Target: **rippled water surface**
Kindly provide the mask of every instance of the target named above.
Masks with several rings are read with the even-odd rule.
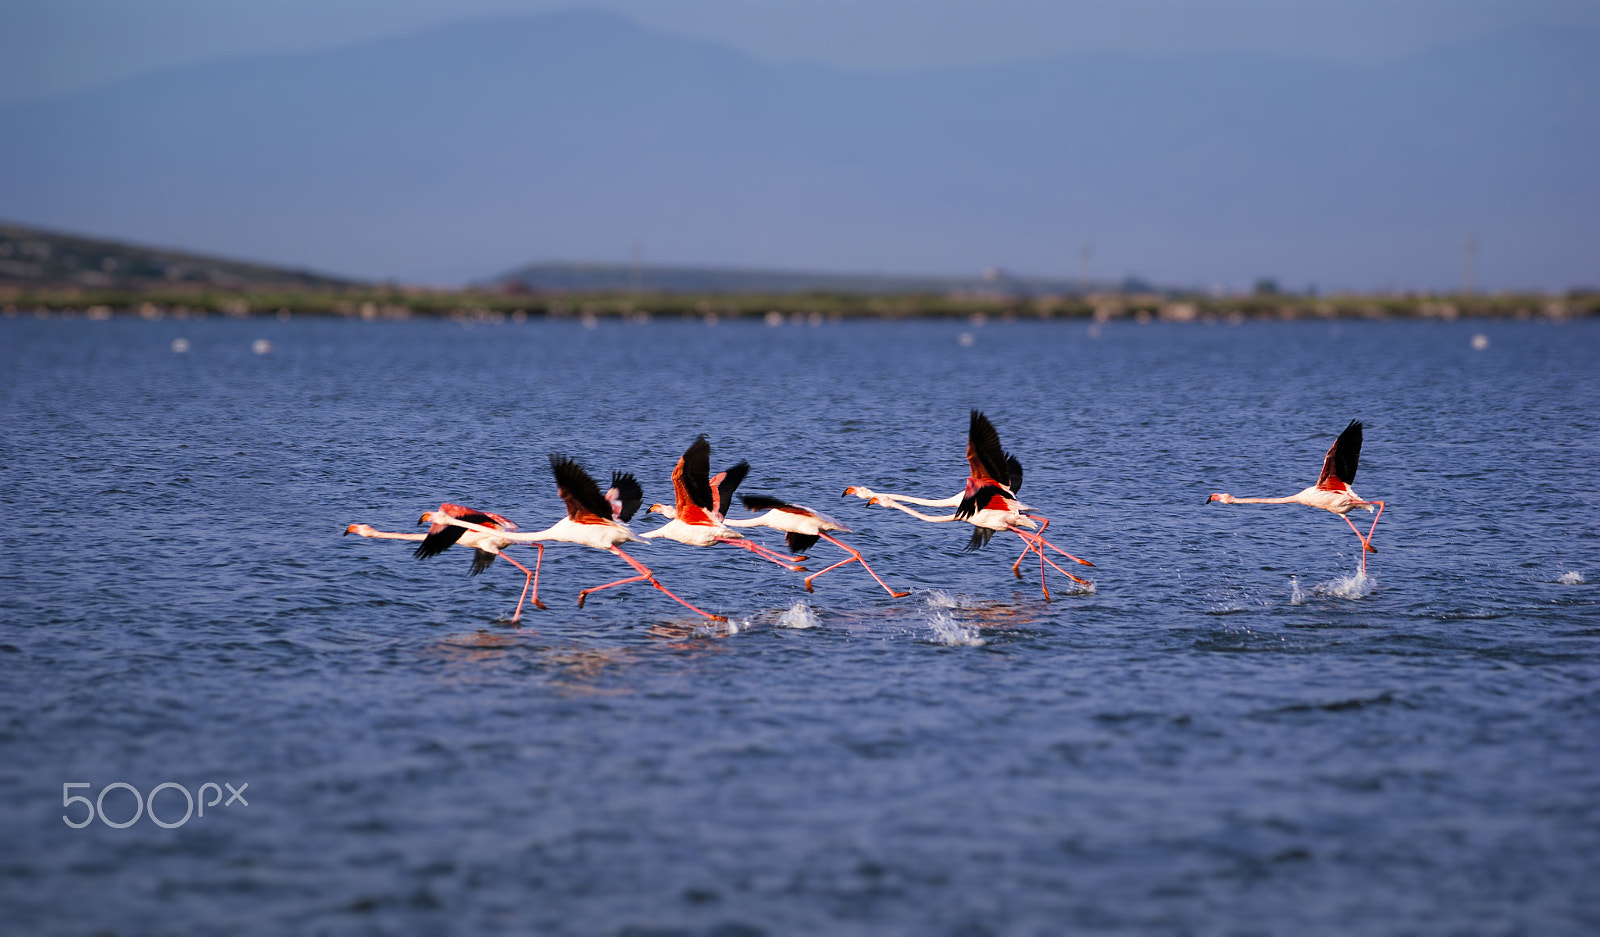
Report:
[[[570,933],[574,934],[1593,933],[1600,929],[1600,512],[1600,323],[1314,323],[1155,325],[869,323],[795,326],[546,322],[501,325],[217,321],[0,321],[0,469],[8,529],[0,585],[0,914],[9,933]],[[549,609],[507,626],[522,580],[505,562],[472,579],[464,549],[419,563],[405,544],[339,536],[354,521],[402,531],[443,499],[493,509],[537,530],[562,515],[545,459],[552,450],[640,476],[647,500],[669,500],[672,461],[702,431],[718,468],[746,457],[755,468],[742,490],[808,503],[840,518],[878,573],[913,596],[894,601],[856,566],[829,572],[808,595],[796,576],[740,550],[649,543],[631,549],[670,589],[732,621],[712,630],[646,585],[607,590],[577,609],[577,590],[629,574],[619,559],[574,545],[547,549],[540,587]],[[849,483],[942,498],[961,486],[968,408],[984,409],[1027,469],[1023,498],[1051,517],[1054,543],[1097,564],[1077,590],[1052,570],[1050,603],[1010,534],[969,555],[965,525],[931,525],[839,494]],[[1284,496],[1312,483],[1331,439],[1353,417],[1367,425],[1356,491],[1387,503],[1364,580],[1355,535],[1335,516],[1295,505],[1205,505],[1208,492]],[[134,814],[134,794],[162,785],[247,784],[242,799],[175,827],[64,824],[63,783],[83,783],[114,823]],[[151,802],[174,823],[185,798],[169,788]]]

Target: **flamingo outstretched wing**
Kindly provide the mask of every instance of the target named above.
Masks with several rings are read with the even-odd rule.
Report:
[[[1328,450],[1316,487],[1325,490],[1345,490],[1352,484],[1357,472],[1363,435],[1361,421],[1353,419]]]
[[[600,524],[612,522],[613,506],[600,492],[596,483],[578,463],[568,457],[552,454],[549,458],[560,496],[565,505],[569,519],[577,523]]]
[[[746,509],[751,511],[778,510],[798,514],[808,515],[816,513],[770,496],[754,495],[740,497],[740,501]]]
[[[678,520],[688,524],[710,524],[714,522],[711,516],[715,509],[715,503],[709,480],[709,463],[710,447],[703,433],[685,451],[676,464],[672,476],[675,498],[675,509]]]
[[[427,536],[420,542],[413,555],[420,559],[428,559],[441,553],[458,542],[466,532],[466,528],[451,524],[435,521],[430,524]],[[453,518],[482,526],[513,532],[517,530],[517,525],[501,515],[469,508],[464,506],[450,503],[442,503],[436,513],[441,513]]]
[[[990,482],[1004,486],[1010,479],[1007,455],[1003,450],[998,434],[990,421],[981,411],[971,410],[967,451],[970,476],[982,482]]]
[[[612,488],[605,493],[605,498],[612,508],[613,516],[626,524],[634,515],[642,502],[642,489],[633,474],[613,471]]]
[[[957,520],[968,520],[979,510],[987,509],[1004,510],[1011,509],[1007,502],[1010,493],[1004,488],[995,484],[985,484],[963,499],[956,509],[955,516]]]
[[[719,516],[725,517],[732,502],[734,492],[750,471],[750,464],[743,460],[710,479],[710,485],[713,496],[713,512]]]

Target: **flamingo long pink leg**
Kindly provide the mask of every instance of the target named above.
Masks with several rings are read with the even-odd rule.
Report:
[[[1075,562],[1085,566],[1094,567],[1093,563],[1077,557],[1061,549],[1046,539],[1038,532],[1030,532],[1029,536],[1037,538],[1039,542]]]
[[[1053,561],[1048,559],[1040,548],[1041,558],[1053,568],[1074,581],[1084,585],[1092,585],[1088,582],[1066,571]],[[1078,559],[1068,554],[1034,534],[1012,527],[1011,530],[1027,541],[1035,537],[1042,543],[1073,559]],[[1085,565],[1093,565],[1081,560],[1076,560]]]
[[[1370,542],[1371,536],[1383,511],[1384,501],[1375,501],[1379,508],[1367,535],[1362,536],[1347,514],[1342,515],[1343,518],[1360,539],[1363,544],[1361,568],[1361,573],[1365,574],[1366,559],[1365,554],[1369,552],[1377,552]]]
[[[1020,564],[1030,551],[1034,550],[1034,546],[1029,543],[1018,557],[1012,568],[1012,572],[1016,578],[1021,578],[1020,568]],[[1042,534],[1045,529],[1049,526],[1050,520],[1040,515],[1032,515],[1043,522],[1038,529],[1038,533]],[[1043,565],[1041,561],[1041,576],[1043,573]]]
[[[754,541],[740,540],[740,544],[747,544],[749,548],[767,557],[786,563],[798,564],[806,561],[808,557],[804,555],[790,555],[779,552]]]
[[[1029,551],[1036,552],[1040,558],[1040,573],[1041,589],[1044,597],[1047,602],[1051,600],[1046,581],[1045,564],[1045,555],[1043,549],[1033,542],[1017,528],[1011,528],[1027,545],[1023,553],[1013,566],[1013,572],[1019,580],[1021,576],[1019,569],[1020,563]]]
[[[520,620],[520,614],[530,586],[534,580],[535,573],[502,551],[498,554],[508,562],[520,569],[526,574],[525,583],[517,608],[511,620],[514,624]],[[541,609],[545,606],[537,598],[537,592],[535,588],[535,595],[534,604]],[[537,544],[540,548],[540,555],[542,559],[542,544]]]
[[[908,596],[909,592],[897,592],[887,585],[870,567],[859,552],[848,545],[824,532],[819,531],[819,536],[847,551],[852,556],[822,570],[806,579],[804,584],[807,591],[812,591],[812,580],[829,571],[852,562],[860,562],[863,567],[894,598],[900,598]]]
[[[680,604],[702,616],[715,621],[727,621],[726,617],[705,612],[680,598],[657,581],[650,570],[617,547],[613,546],[606,549],[628,562],[640,575],[579,591],[578,607],[582,607],[588,594],[605,589],[642,580],[648,581],[656,588]]]
[[[1018,568],[1023,557],[1031,550],[1037,553],[1040,559],[1040,572],[1041,590],[1046,601],[1052,601],[1048,590],[1045,569],[1046,557],[1042,548],[1032,541],[1031,537],[1015,527],[1010,528],[1020,536],[1028,546],[1014,565],[1013,571],[1017,578],[1021,578]]]
[[[718,542],[734,545],[748,550],[760,557],[775,563],[789,570],[798,572],[805,571],[804,567],[792,564],[777,554],[752,542],[745,540],[722,538]]]

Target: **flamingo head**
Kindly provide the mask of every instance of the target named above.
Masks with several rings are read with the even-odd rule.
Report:
[[[1208,498],[1206,503],[1216,502],[1227,503],[1233,503],[1233,497],[1225,493],[1212,493]]]
[[[362,536],[370,536],[375,530],[368,525],[362,524],[352,524],[346,528],[342,536],[346,536],[353,533]]]
[[[669,520],[673,520],[677,518],[675,507],[659,503],[653,503],[649,508],[647,513],[659,513]]]
[[[859,486],[850,486],[845,489],[841,496],[842,497],[853,495],[868,500],[871,504],[877,494],[870,489]]]
[[[427,525],[434,523],[434,518],[435,512],[429,511],[422,514],[417,524],[419,526]]]

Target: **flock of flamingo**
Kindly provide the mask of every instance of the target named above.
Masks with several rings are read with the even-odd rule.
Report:
[[[665,525],[638,535],[628,526],[643,502],[641,486],[631,473],[615,472],[605,493],[581,465],[566,456],[551,454],[549,463],[567,515],[546,530],[522,534],[515,523],[499,514],[446,503],[420,517],[427,533],[384,532],[363,524],[351,524],[344,532],[370,538],[419,541],[413,556],[427,560],[458,544],[474,550],[470,574],[479,575],[501,556],[526,575],[512,623],[518,622],[531,590],[533,607],[547,608],[537,594],[545,542],[574,543],[609,552],[627,562],[636,575],[580,590],[577,605],[582,607],[590,593],[643,581],[698,615],[721,622],[727,618],[701,610],[667,589],[648,568],[620,548],[620,544],[663,538],[699,548],[729,543],[794,572],[805,572],[806,553],[822,538],[849,555],[803,580],[808,592],[819,576],[856,561],[895,599],[910,595],[892,588],[870,567],[859,551],[833,536],[851,529],[818,511],[769,496],[739,496],[740,503],[755,517],[727,518],[736,490],[751,468],[745,460],[713,476],[710,472],[710,447],[703,434],[679,458],[672,473],[674,504],[652,504],[647,511],[667,518]],[[1022,562],[1032,553],[1039,558],[1041,590],[1049,601],[1046,565],[1082,586],[1089,583],[1061,567],[1046,549],[1084,567],[1095,565],[1060,549],[1043,536],[1051,521],[1018,499],[1024,473],[1018,459],[1004,450],[994,426],[981,411],[971,411],[967,447],[968,476],[962,490],[941,500],[881,493],[862,486],[848,486],[843,493],[898,510],[929,523],[965,522],[974,528],[966,548],[969,552],[987,544],[996,532],[1011,531],[1025,544],[1011,570],[1020,579]],[[1330,446],[1317,483],[1295,494],[1276,498],[1238,498],[1226,493],[1211,494],[1206,503],[1299,503],[1341,515],[1362,542],[1361,573],[1366,574],[1366,552],[1376,552],[1371,539],[1385,502],[1362,500],[1350,487],[1356,475],[1362,441],[1362,423],[1353,420]],[[738,530],[764,526],[785,533],[789,554],[753,542]],[[538,550],[532,571],[505,552],[512,545],[531,544]],[[1347,515],[1354,509],[1377,510],[1367,534],[1363,535]],[[950,514],[929,515],[906,505],[955,508]]]

